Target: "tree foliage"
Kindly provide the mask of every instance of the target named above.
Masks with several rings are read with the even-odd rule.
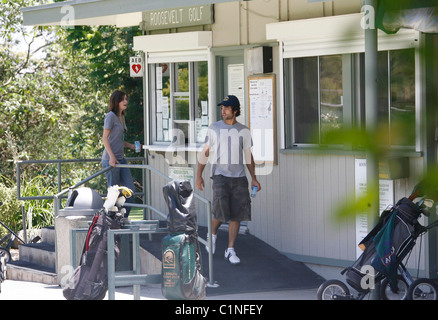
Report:
[[[25,0],[4,1],[0,0],[0,164],[1,187],[15,193],[15,162],[21,160],[89,159],[100,158],[103,148],[101,138],[103,130],[103,122],[111,92],[117,88],[128,92],[130,102],[127,117],[127,125],[129,129],[127,141],[142,140],[143,134],[142,81],[129,78],[129,57],[135,54],[132,50],[133,36],[139,34],[138,27],[121,29],[112,26],[63,28],[55,26],[47,27],[25,27],[22,23],[21,8],[43,4],[49,1]],[[57,190],[56,166],[44,165],[25,166],[22,191],[33,193],[21,195],[43,195],[41,190],[49,188]],[[63,168],[62,188],[69,186],[96,172],[100,165],[87,165]],[[42,217],[50,211],[50,204],[38,209],[35,204],[26,203],[27,211]],[[11,207],[8,199],[4,199],[3,211]],[[8,211],[13,217],[19,213]],[[3,181],[9,181],[9,185],[4,184]]]
[[[120,29],[113,26],[102,26],[98,27],[84,26],[78,26],[67,30],[67,40],[72,44],[73,52],[80,52],[88,57],[87,63],[88,71],[88,77],[94,81],[98,86],[107,88],[108,92],[118,89],[125,91],[129,99],[127,114],[127,124],[128,128],[127,141],[143,140],[143,120],[142,83],[141,78],[131,78],[129,71],[129,57],[135,55],[132,49],[133,37],[141,34],[138,27],[124,28]],[[93,119],[83,119],[94,122]],[[98,111],[106,112],[106,109]],[[100,118],[104,117],[101,113]]]
[[[21,8],[42,3],[35,1],[17,0],[13,2],[0,2],[0,32],[2,43],[0,50],[0,154],[2,166],[0,172],[12,177],[14,173],[13,161],[20,160],[91,158],[100,157],[102,150],[101,136],[104,116],[107,111],[109,96],[114,89],[126,90],[131,99],[127,120],[130,135],[126,138],[139,141],[143,134],[141,81],[129,78],[129,57],[132,53],[132,37],[138,33],[138,28],[119,29],[112,26],[63,28],[59,27],[42,27],[26,28],[22,26]]]

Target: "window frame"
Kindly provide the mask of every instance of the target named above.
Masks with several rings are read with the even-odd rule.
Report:
[[[279,141],[281,153],[291,153],[305,151],[305,146],[293,146],[290,141],[292,127],[287,127],[287,120],[290,116],[287,103],[289,94],[286,90],[287,67],[286,60],[292,58],[336,54],[355,54],[365,52],[366,43],[364,30],[362,27],[363,13],[355,13],[353,14],[277,22],[266,24],[266,34],[268,39],[276,39],[279,44],[279,75],[279,94],[284,98],[279,100],[278,111],[285,117],[279,123],[280,128]],[[424,84],[424,65],[419,56],[419,49],[422,45],[423,38],[420,32],[413,29],[401,29],[395,34],[387,34],[377,29],[378,50],[389,50],[411,48],[416,48],[415,70],[416,102],[416,141],[414,153],[409,152],[405,154],[421,155],[421,151],[424,145],[424,139],[420,123],[425,114],[423,105],[424,97],[421,89]],[[351,154],[349,146],[344,146],[345,154]],[[364,150],[353,150],[354,155],[360,153]],[[353,96],[352,101],[360,100],[362,98]],[[359,116],[353,113],[353,117]],[[313,144],[310,148],[316,148]],[[337,153],[344,151],[333,151]]]
[[[198,69],[199,63],[207,63],[207,89],[208,93],[207,100],[207,109],[208,125],[211,120],[211,114],[209,106],[210,78],[210,69],[208,60],[184,61],[165,61],[159,62],[155,59],[152,63],[148,63],[148,89],[152,94],[149,95],[150,129],[150,141],[151,145],[164,146],[174,145],[179,146],[200,146],[203,142],[197,141],[196,121],[196,117],[195,113],[197,109],[197,104],[201,103],[199,99],[199,76]],[[161,64],[167,64],[169,69],[169,86],[170,92],[168,97],[169,109],[169,124],[168,122],[169,139],[157,140],[157,112],[156,105],[157,97],[156,68]],[[178,91],[178,69],[176,66],[181,63],[187,63],[188,69],[188,91]],[[189,115],[188,119],[176,119],[176,99],[179,97],[188,97],[189,109]],[[184,142],[179,135],[175,141],[175,131],[177,129],[177,124],[187,124],[188,130]]]
[[[285,121],[284,125],[285,131],[285,148],[289,149],[300,147],[304,148],[325,147],[329,145],[322,143],[321,130],[321,94],[320,59],[323,55],[318,56],[309,57],[287,58],[284,59],[284,85]],[[299,59],[302,58],[316,58],[317,72],[318,81],[317,88],[318,95],[317,99],[318,109],[318,119],[317,123],[318,131],[318,143],[297,142],[295,122],[295,103],[294,94],[295,85],[293,77],[294,73],[294,59]],[[340,54],[342,61],[342,75],[343,99],[342,124],[344,128],[351,127],[354,120],[354,111],[352,107],[353,101],[352,101],[355,91],[351,88],[357,84],[351,66],[353,63],[353,55],[345,54]],[[333,144],[329,147],[336,149],[346,148],[340,144]],[[345,81],[347,76],[351,80]],[[326,56],[334,56],[335,54]],[[346,100],[346,94],[348,94],[347,98]]]
[[[365,115],[364,65],[363,52],[357,53],[348,53],[342,54],[343,109],[343,127],[365,129]],[[294,59],[299,59],[305,57],[292,57],[283,59],[284,77],[283,89],[284,93],[284,149],[329,147],[329,149],[356,150],[362,150],[361,146],[333,144],[329,145],[321,143],[321,133],[320,76],[320,57],[332,55],[332,54],[313,56],[317,58],[318,74],[318,143],[307,143],[297,142],[295,122],[294,85]],[[403,47],[379,51],[388,53],[388,61],[390,52],[398,50],[414,50],[414,57],[415,99],[415,106],[414,111],[415,121],[415,142],[411,145],[401,145],[389,144],[391,150],[420,151],[420,121],[419,116],[421,113],[419,99],[420,92],[419,73],[419,56],[417,47]],[[388,108],[391,108],[391,97],[390,92],[391,88],[388,84]],[[391,122],[389,110],[388,126]],[[388,74],[388,82],[392,76]],[[388,62],[388,71],[391,67]]]
[[[413,62],[414,74],[410,75],[414,80],[414,108],[413,112],[414,120],[414,129],[415,135],[417,132],[417,123],[418,125],[417,116],[417,108],[419,108],[416,98],[418,88],[416,82],[416,72],[417,74],[416,65],[417,67],[416,58],[416,51],[412,48],[404,48],[402,49],[398,49],[381,51],[378,53],[385,53],[384,57],[386,61],[385,63],[387,76],[386,83],[387,84],[386,91],[387,96],[385,116],[387,117],[388,133],[388,139],[390,143],[390,147],[394,149],[406,149],[410,150],[415,146],[416,142],[416,136],[414,139],[414,144],[409,145],[403,144],[396,144],[395,142],[396,138],[393,138],[392,132],[394,123],[396,124],[396,121],[394,120],[395,112],[395,108],[394,101],[397,96],[393,97],[393,87],[395,87],[394,79],[398,78],[397,74],[393,74],[392,71],[395,71],[394,67],[391,63],[393,54],[397,54],[401,51],[413,50],[415,51],[408,54],[413,54],[414,61]],[[378,112],[382,112],[379,109]],[[382,121],[379,118],[378,121]]]

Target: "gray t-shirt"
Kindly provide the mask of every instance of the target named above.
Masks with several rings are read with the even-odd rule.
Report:
[[[209,160],[211,164],[211,176],[218,175],[222,175],[228,177],[241,177],[246,176],[245,169],[246,164],[248,164],[250,160],[244,156],[244,151],[250,149],[253,145],[251,137],[250,130],[244,125],[238,122],[232,125],[229,125],[222,121],[218,121],[209,126],[206,137],[206,143],[210,148],[210,153]]]
[[[124,134],[127,130],[126,125],[122,125],[121,121],[115,113],[111,111],[107,113],[105,117],[104,124],[104,129],[110,129],[109,142],[112,150],[117,160],[122,160],[124,157]],[[108,153],[105,148],[101,158],[104,160],[109,160],[110,158]],[[124,124],[126,119],[123,119]]]

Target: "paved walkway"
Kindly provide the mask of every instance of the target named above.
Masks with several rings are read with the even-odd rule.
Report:
[[[6,280],[1,285],[0,300],[65,300],[61,287],[57,286],[38,283],[12,280]],[[221,295],[207,296],[206,300],[293,300],[316,300],[316,289],[306,289],[302,290],[283,290],[267,292],[258,292]],[[161,292],[161,285],[149,285],[141,287],[141,300],[165,300]],[[116,300],[133,300],[133,294],[132,287],[120,287],[116,289]]]
[[[219,284],[219,288],[207,288],[207,296],[225,296],[251,292],[255,293],[266,292],[295,292],[312,288],[318,288],[320,284],[327,278],[319,272],[313,271],[303,263],[291,260],[277,250],[251,234],[240,234],[236,246],[237,254],[241,260],[240,264],[236,266],[232,265],[224,259],[224,253],[228,243],[228,229],[224,230],[219,230],[216,245],[216,252],[213,258],[214,263],[213,280]],[[146,237],[141,241],[143,247],[160,260],[162,253],[162,238],[165,235],[154,235],[152,241],[147,240]],[[208,278],[209,264],[207,252],[202,244],[201,247],[202,267],[205,278]],[[207,232],[206,228],[199,227],[199,236],[205,236]]]
[[[343,279],[340,275],[340,269],[313,265],[306,265],[289,260],[276,250],[250,235],[240,237],[239,243],[244,263],[236,267],[225,262],[220,252],[224,250],[226,239],[226,233],[218,240],[217,247],[218,254],[215,254],[215,279],[219,284],[219,288],[207,288],[207,295],[206,300],[236,301],[241,300],[316,300],[317,287],[326,279],[338,278]],[[6,280],[1,285],[0,300],[65,300],[60,286],[13,280]],[[166,300],[161,293],[161,284],[141,286],[140,300]],[[133,300],[133,287],[116,287],[115,300]],[[209,262],[202,247],[203,262]],[[204,270],[208,270],[207,266],[203,265]],[[157,246],[161,251],[159,240]]]

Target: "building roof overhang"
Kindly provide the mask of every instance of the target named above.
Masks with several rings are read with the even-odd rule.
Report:
[[[159,0],[69,0],[44,5],[22,8],[23,18],[23,24],[29,26],[58,25],[70,26],[81,25],[114,25],[119,27],[138,26],[142,20],[142,12],[144,11],[165,9],[178,7],[195,6],[201,5],[237,1],[235,0],[167,0],[165,1]]]

